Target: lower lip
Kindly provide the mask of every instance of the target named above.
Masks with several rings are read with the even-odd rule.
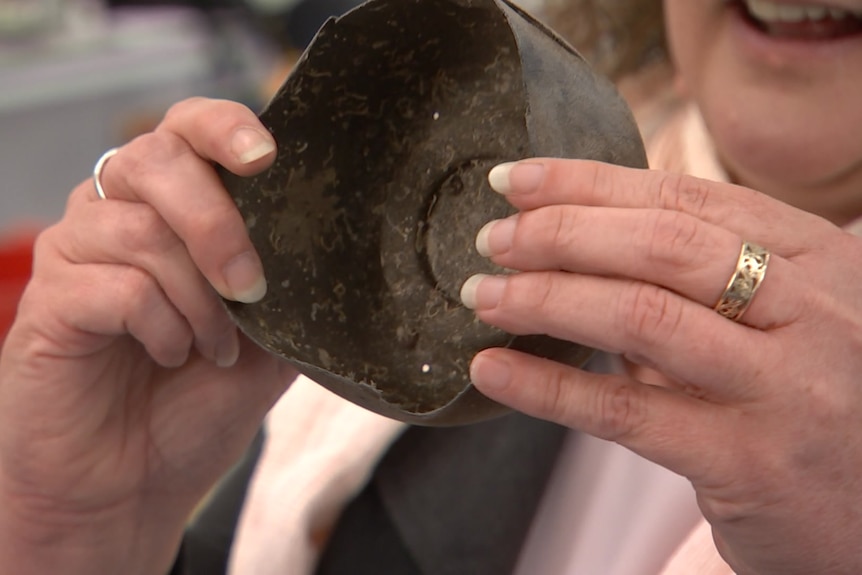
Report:
[[[749,19],[744,8],[738,4],[731,4],[728,9],[733,32],[741,46],[754,57],[769,63],[787,65],[795,63],[803,65],[812,60],[833,59],[850,50],[859,50],[862,46],[862,32],[835,38],[825,38],[821,39],[780,37],[770,35],[759,28]]]

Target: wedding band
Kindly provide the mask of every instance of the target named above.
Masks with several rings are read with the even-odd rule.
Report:
[[[770,257],[770,252],[761,246],[748,242],[743,242],[736,268],[724,291],[714,309],[719,314],[733,321],[739,322],[750,305],[765,276]]]
[[[108,199],[104,189],[101,183],[101,175],[103,170],[109,159],[110,159],[118,153],[119,148],[113,148],[106,151],[98,160],[95,165],[93,172],[93,179],[96,191],[100,199],[104,200]]]

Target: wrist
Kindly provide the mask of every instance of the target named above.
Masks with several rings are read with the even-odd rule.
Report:
[[[116,515],[110,512],[95,516],[60,514],[53,510],[26,505],[4,494],[0,498],[0,565],[13,566],[16,575],[53,575],[59,573],[66,575],[162,575],[169,573],[178,551],[184,526],[182,522],[168,522],[153,528],[140,527],[132,516]]]

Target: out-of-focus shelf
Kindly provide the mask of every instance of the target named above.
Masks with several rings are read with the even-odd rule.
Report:
[[[185,83],[204,80],[211,66],[208,47],[213,43],[193,13],[177,10],[163,12],[146,11],[95,20],[85,29],[71,34],[53,33],[39,40],[0,45],[0,113],[76,99],[97,97],[120,90],[150,89],[156,84],[181,82]]]
[[[223,28],[218,35],[201,14],[192,10],[147,10],[122,11],[114,15],[90,13],[66,16],[65,25],[39,37],[0,42],[0,231],[22,221],[50,223],[62,214],[68,192],[88,175],[101,152],[132,137],[140,126],[159,118],[172,103],[187,97],[199,95],[243,99],[263,76],[259,55],[245,52],[253,49],[253,43],[235,42],[247,31],[227,30],[234,38],[225,37]]]

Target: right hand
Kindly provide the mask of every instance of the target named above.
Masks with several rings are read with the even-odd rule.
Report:
[[[193,99],[174,106],[156,130],[127,144],[106,164],[101,180],[109,199],[100,201],[90,179],[73,190],[63,220],[40,236],[35,250],[34,273],[0,357],[0,565],[14,565],[17,574],[41,573],[165,573],[170,567],[188,515],[222,473],[243,453],[266,413],[296,375],[293,369],[239,335],[217,296],[248,302],[262,297],[265,286],[260,261],[251,244],[242,219],[212,167],[215,162],[240,175],[253,175],[268,166],[275,156],[275,142],[250,110],[233,102]]]

